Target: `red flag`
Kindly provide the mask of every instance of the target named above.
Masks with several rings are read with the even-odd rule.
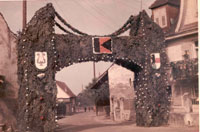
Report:
[[[95,37],[97,38],[93,38],[93,53],[98,54],[104,53],[111,54],[112,54],[112,42],[110,37],[97,37],[99,38]]]

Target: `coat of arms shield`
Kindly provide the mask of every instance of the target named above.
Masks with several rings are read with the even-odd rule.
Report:
[[[152,68],[155,69],[159,69],[161,65],[160,60],[160,53],[152,53],[151,56],[151,60]]]
[[[35,52],[35,64],[36,68],[42,70],[46,68],[47,66],[47,52]]]

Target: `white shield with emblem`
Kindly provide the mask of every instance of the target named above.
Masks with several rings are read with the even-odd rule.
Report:
[[[161,65],[160,58],[160,53],[152,53],[151,56],[151,60],[152,68],[155,69],[159,69]]]
[[[35,64],[36,68],[37,68],[41,70],[45,69],[47,66],[47,52],[35,52]]]

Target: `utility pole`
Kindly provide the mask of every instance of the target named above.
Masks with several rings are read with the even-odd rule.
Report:
[[[96,79],[96,73],[95,66],[95,62],[93,62],[93,69],[94,75],[94,79]]]
[[[22,7],[23,5],[22,10],[22,17],[23,15],[22,22],[22,28],[24,29],[26,27],[27,19],[27,1],[25,0],[23,0]]]
[[[143,8],[143,0],[141,0],[141,8],[140,6],[142,12]]]
[[[83,84],[82,83],[82,93],[84,89]]]

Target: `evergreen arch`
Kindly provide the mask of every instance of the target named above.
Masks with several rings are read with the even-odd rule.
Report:
[[[138,16],[131,16],[125,24],[118,30],[112,34],[103,36],[89,35],[78,30],[66,22],[55,10],[52,4],[47,4],[46,6],[38,10],[19,36],[17,48],[18,52],[18,80],[20,87],[18,95],[19,108],[18,115],[18,127],[21,132],[29,131],[36,132],[53,132],[56,127],[56,90],[55,75],[57,71],[74,63],[78,63],[90,61],[106,61],[113,62],[135,72],[135,77],[134,84],[137,91],[135,100],[136,118],[136,122],[138,126],[158,126],[168,123],[169,113],[170,98],[167,92],[168,81],[167,74],[167,68],[168,64],[165,49],[164,35],[161,28],[152,21],[148,16],[145,11],[140,12]],[[113,44],[112,54],[93,54],[92,39],[94,37],[111,37]],[[47,67],[43,70],[37,69],[35,65],[35,52],[47,52],[47,58],[48,62]],[[152,69],[151,54],[153,53],[159,53],[161,65],[159,69]],[[67,34],[56,34],[53,26],[57,26]],[[72,30],[71,32],[59,24],[55,19],[56,16],[65,26]],[[119,37],[120,34],[128,30],[130,28],[130,32],[129,36]]]

